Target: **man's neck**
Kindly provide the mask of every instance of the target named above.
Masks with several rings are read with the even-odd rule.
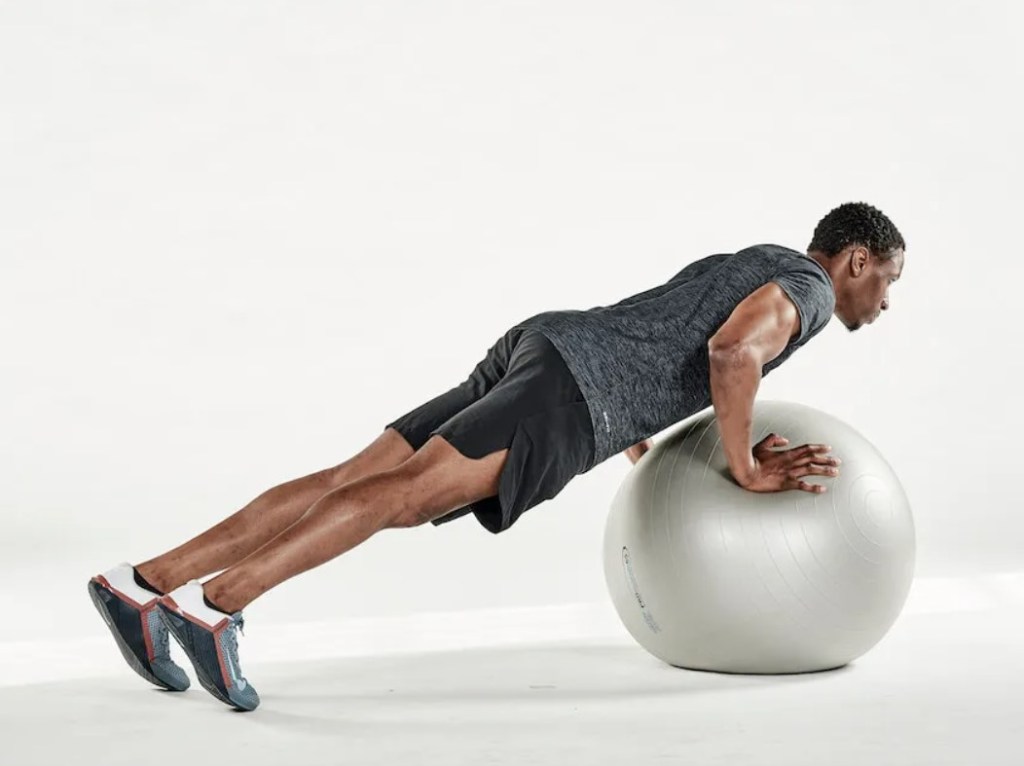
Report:
[[[825,269],[834,285],[836,281],[836,275],[834,275],[832,270],[835,266],[832,259],[819,251],[812,251],[807,253],[808,256],[814,260]]]

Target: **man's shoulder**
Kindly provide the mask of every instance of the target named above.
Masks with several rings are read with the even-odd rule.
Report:
[[[823,283],[831,283],[826,270],[808,254],[782,245],[767,243],[748,247],[737,251],[738,263],[745,267],[754,268],[767,274],[776,275],[786,273],[802,273]]]
[[[749,246],[741,249],[736,252],[736,256],[749,256],[773,257],[785,259],[800,258],[807,258],[806,253],[786,246],[773,243],[762,243]]]

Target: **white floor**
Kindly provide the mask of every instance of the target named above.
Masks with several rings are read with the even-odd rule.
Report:
[[[48,643],[0,642],[0,762],[7,764],[151,764],[170,763],[309,764],[668,763],[709,764],[1024,764],[1024,610],[1020,574],[972,581],[918,582],[899,621],[881,643],[857,661],[838,671],[791,676],[742,676],[679,670],[657,661],[630,640],[607,605],[581,605],[309,625],[247,626],[240,645],[247,675],[261,693],[262,706],[253,713],[237,713],[211,698],[197,683],[186,693],[168,693],[147,685],[127,668],[108,636]]]

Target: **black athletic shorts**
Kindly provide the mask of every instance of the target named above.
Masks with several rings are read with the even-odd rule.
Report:
[[[498,339],[464,382],[384,426],[394,428],[417,450],[434,434],[440,434],[465,456],[476,459],[508,447],[510,451],[499,479],[498,494],[460,508],[432,521],[436,526],[472,512],[484,528],[496,534],[508,529],[523,512],[559,493],[574,476],[592,469],[595,454],[593,430],[587,404],[559,352],[541,332],[515,326]]]

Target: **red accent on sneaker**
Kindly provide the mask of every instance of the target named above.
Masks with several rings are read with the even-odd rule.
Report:
[[[220,671],[225,684],[226,688],[233,686],[234,684],[231,674],[228,672],[226,660],[223,655],[221,644],[218,636],[224,631],[224,625],[214,632],[214,640],[220,667]]]
[[[147,654],[147,658],[151,663],[155,658],[155,651],[149,626],[148,613],[156,608],[155,603],[152,607],[140,613],[142,624],[142,630]]]
[[[106,578],[102,575],[97,575],[92,579],[104,587],[117,595],[121,599],[127,602],[140,611],[148,607],[152,607],[159,598],[155,593],[149,601],[141,604],[112,586]]]
[[[152,661],[155,657],[155,651],[148,624],[147,613],[156,607],[156,603],[160,597],[155,594],[149,601],[141,604],[111,585],[109,581],[102,575],[97,575],[92,579],[116,595],[120,599],[128,603],[138,610],[140,614],[142,632],[148,660]]]

